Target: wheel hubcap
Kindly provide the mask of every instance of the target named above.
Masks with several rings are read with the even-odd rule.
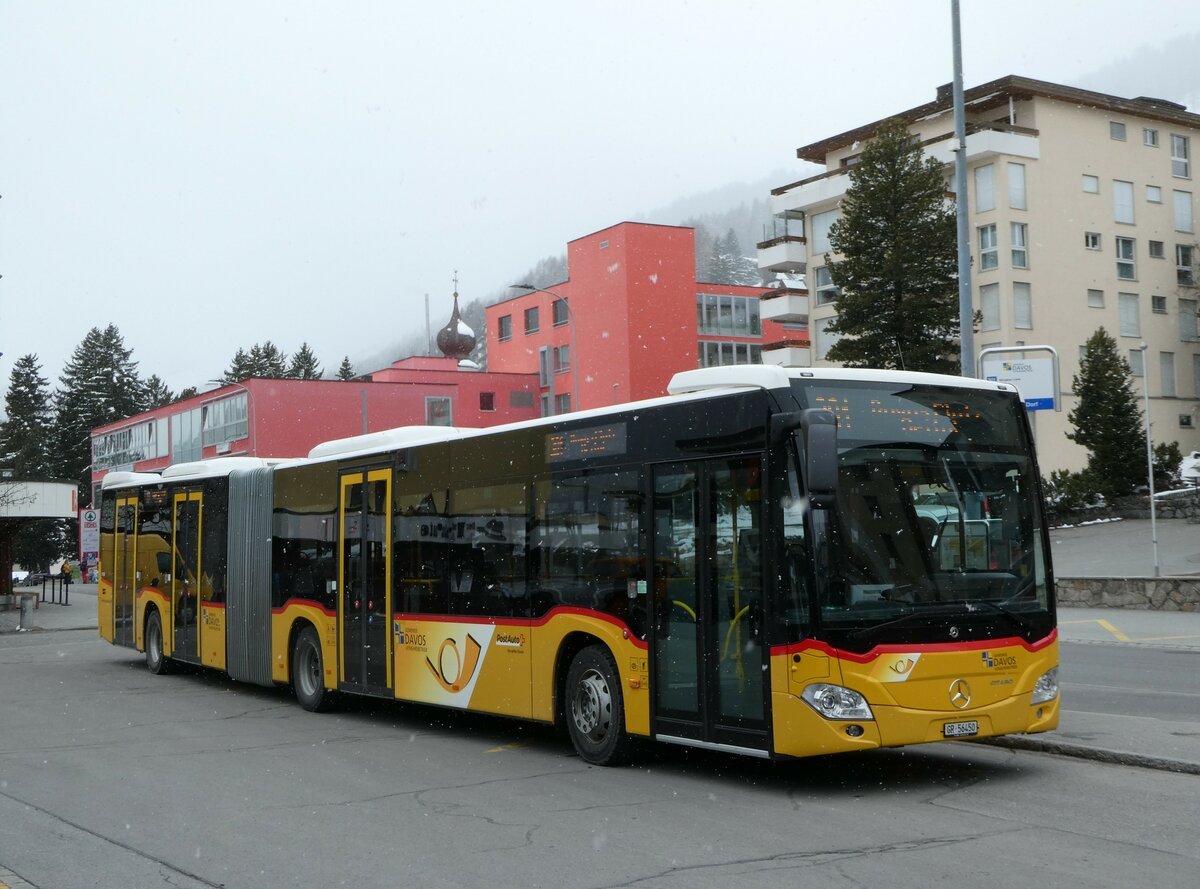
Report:
[[[604,678],[595,670],[590,670],[580,679],[572,704],[572,716],[577,729],[584,735],[595,741],[603,739],[607,733],[610,725],[612,704],[610,691]]]

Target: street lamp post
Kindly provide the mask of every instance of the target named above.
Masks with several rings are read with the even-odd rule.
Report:
[[[1160,576],[1160,572],[1156,526],[1156,512],[1152,438],[1151,429],[1149,390],[1148,349],[1148,343],[1142,343],[1139,349],[1143,354],[1143,371],[1142,380],[1144,397],[1145,431],[1147,458],[1151,527],[1154,567],[1154,577]]]
[[[571,360],[573,364],[572,372],[573,392],[572,396],[573,400],[572,410],[581,410],[579,399],[579,385],[580,358],[577,346],[577,323],[568,299],[555,291],[526,284],[510,285],[510,289],[518,289],[530,292],[541,292],[561,300],[566,308],[571,328]],[[551,365],[550,372],[554,374],[554,369]]]

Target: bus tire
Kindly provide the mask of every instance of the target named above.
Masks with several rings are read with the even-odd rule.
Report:
[[[323,656],[319,638],[315,630],[310,626],[306,626],[297,634],[293,646],[291,658],[291,675],[293,691],[298,701],[303,708],[311,712],[317,712],[327,709],[330,705],[332,696],[324,686]]]
[[[164,638],[161,617],[156,608],[151,608],[147,614],[144,632],[144,645],[146,664],[150,673],[160,675],[170,672],[170,660],[164,653]]]
[[[567,677],[565,715],[571,741],[582,759],[594,765],[609,766],[622,764],[631,757],[634,741],[625,733],[622,692],[616,665],[607,649],[599,645],[592,645],[579,651],[572,660]]]

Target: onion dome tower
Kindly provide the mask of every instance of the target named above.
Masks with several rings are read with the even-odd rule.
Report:
[[[440,351],[447,357],[462,361],[468,358],[477,345],[477,340],[474,332],[461,318],[458,302],[458,294],[456,289],[453,295],[453,310],[449,323],[437,333],[436,343]]]

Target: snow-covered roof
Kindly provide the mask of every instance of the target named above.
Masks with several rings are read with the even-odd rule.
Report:
[[[162,480],[158,473],[121,471],[111,471],[105,474],[101,484],[102,490],[141,485],[149,483],[156,483]]]

